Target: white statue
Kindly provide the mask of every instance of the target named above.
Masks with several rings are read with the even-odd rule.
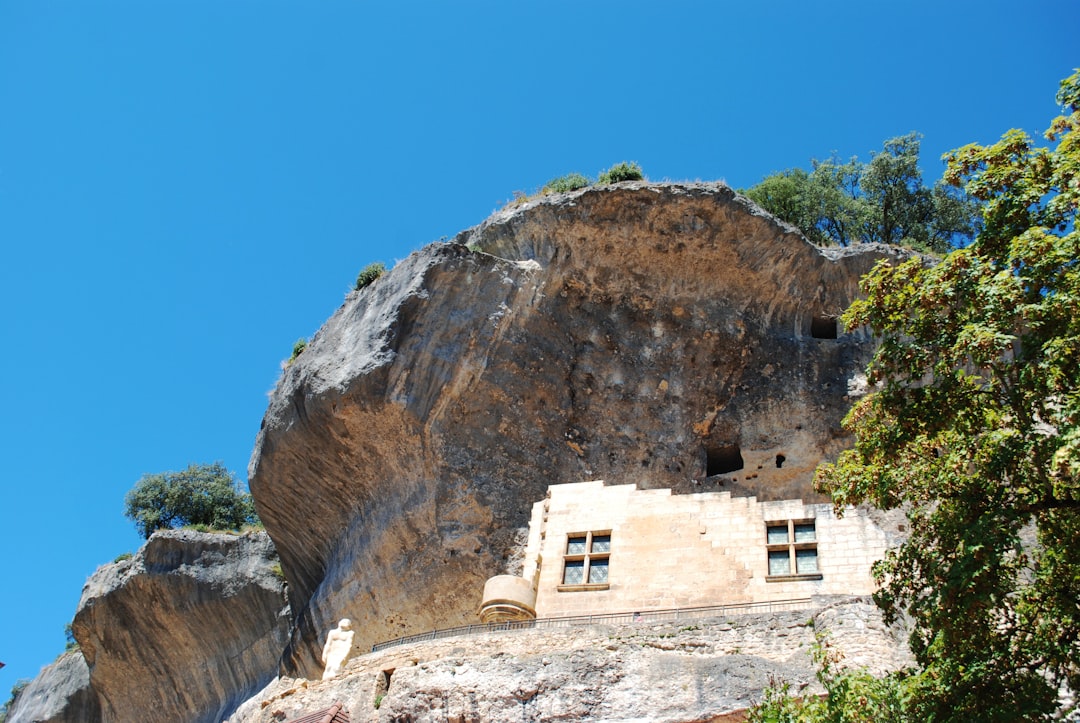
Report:
[[[339,621],[338,626],[329,632],[322,653],[322,661],[325,665],[323,680],[327,680],[336,677],[340,672],[342,666],[351,652],[354,632],[351,628],[351,621],[347,618]]]

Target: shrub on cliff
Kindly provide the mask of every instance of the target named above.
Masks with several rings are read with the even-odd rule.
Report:
[[[144,475],[125,496],[125,516],[132,520],[143,537],[148,539],[154,531],[163,528],[176,528],[188,525],[206,525],[209,529],[238,530],[245,525],[258,521],[250,495],[242,490],[237,480],[220,462],[208,465],[192,465],[180,472],[168,472]]]
[[[7,719],[8,714],[12,709],[17,698],[28,685],[31,681],[28,679],[20,679],[12,686],[9,700],[0,708],[0,723],[4,723]]]
[[[643,180],[645,178],[641,167],[635,162],[621,162],[602,172],[599,176],[597,181],[597,185],[606,185],[624,181]]]
[[[70,622],[64,625],[65,643],[65,652],[69,652],[79,649],[79,644],[74,635],[73,630],[73,624]]]
[[[909,670],[902,670],[877,678],[862,668],[844,666],[843,657],[824,636],[819,635],[810,653],[817,667],[816,676],[826,692],[824,698],[816,695],[797,696],[792,693],[789,684],[774,681],[763,692],[761,701],[750,709],[746,719],[748,723],[899,723],[919,719],[911,716],[905,708],[913,683]]]
[[[363,268],[358,274],[355,285],[356,290],[364,288],[372,283],[384,274],[386,270],[385,265],[381,262],[374,262]]]
[[[579,173],[571,173],[555,178],[547,182],[541,189],[542,194],[565,192],[587,187],[592,183],[589,178]]]
[[[294,344],[290,358],[283,363],[283,367],[287,367],[293,363],[306,349],[309,343],[307,339],[303,338],[299,338]]]

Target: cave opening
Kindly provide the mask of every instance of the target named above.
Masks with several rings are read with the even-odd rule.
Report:
[[[838,325],[836,317],[817,315],[812,318],[811,325],[811,337],[818,339],[837,339],[838,333]]]
[[[740,447],[736,445],[727,445],[723,446],[708,448],[706,456],[706,476],[711,476],[728,473],[743,469],[744,465]]]

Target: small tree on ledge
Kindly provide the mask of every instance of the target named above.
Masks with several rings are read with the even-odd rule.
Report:
[[[250,494],[242,490],[234,476],[220,463],[206,464],[193,464],[181,472],[168,472],[144,475],[125,496],[125,516],[134,522],[140,534],[147,539],[158,529],[183,527],[189,525],[202,525],[212,529],[235,530],[258,521]]]

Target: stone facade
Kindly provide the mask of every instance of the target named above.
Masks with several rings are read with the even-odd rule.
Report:
[[[768,602],[822,595],[865,595],[875,590],[870,568],[903,531],[897,520],[862,509],[849,509],[839,518],[830,504],[805,504],[800,500],[759,502],[755,497],[734,497],[728,491],[675,495],[668,489],[637,489],[634,484],[606,486],[602,480],[550,486],[546,499],[534,504],[521,579],[535,584],[535,615],[539,617],[653,610],[738,603]],[[506,583],[488,589],[506,589]]]

